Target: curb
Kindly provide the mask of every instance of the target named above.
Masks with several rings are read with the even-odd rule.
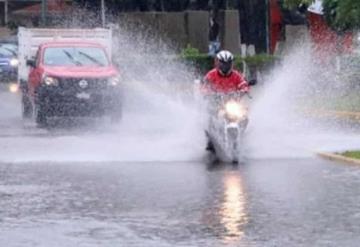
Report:
[[[332,161],[336,161],[340,162],[355,165],[359,165],[360,167],[360,160],[358,159],[349,158],[339,154],[334,153],[318,152],[316,154],[321,157]]]

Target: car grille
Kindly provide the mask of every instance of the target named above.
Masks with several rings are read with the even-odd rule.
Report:
[[[60,79],[59,82],[59,86],[61,90],[68,91],[77,91],[75,92],[87,90],[85,91],[92,90],[90,91],[105,89],[107,86],[107,79],[105,78],[98,79],[96,78],[68,78],[64,79]]]

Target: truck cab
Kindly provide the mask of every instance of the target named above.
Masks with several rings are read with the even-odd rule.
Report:
[[[98,42],[77,39],[65,40],[50,40],[39,44],[34,55],[23,62],[27,68],[27,76],[21,79],[23,118],[29,118],[34,117],[36,122],[39,126],[47,126],[49,118],[70,117],[100,117],[108,115],[115,120],[119,120],[121,116],[121,95],[119,73],[112,63],[106,46]]]

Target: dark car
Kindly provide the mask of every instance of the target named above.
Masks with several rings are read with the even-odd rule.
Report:
[[[14,42],[4,41],[0,41],[0,82],[9,82],[16,81],[17,79],[17,69],[19,61],[18,61],[17,57],[18,49],[18,45]]]

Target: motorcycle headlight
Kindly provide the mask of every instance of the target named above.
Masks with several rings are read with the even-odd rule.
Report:
[[[247,115],[247,111],[246,110],[241,104],[235,101],[230,101],[225,104],[225,111],[228,117],[235,119],[240,119],[246,116]]]
[[[120,78],[118,77],[112,77],[108,79],[108,85],[111,86],[115,86],[119,85],[120,81]]]
[[[58,86],[59,82],[58,79],[55,78],[50,76],[45,76],[43,82],[48,86]]]
[[[10,65],[13,67],[17,67],[19,63],[19,60],[15,58],[12,58],[10,61]]]

